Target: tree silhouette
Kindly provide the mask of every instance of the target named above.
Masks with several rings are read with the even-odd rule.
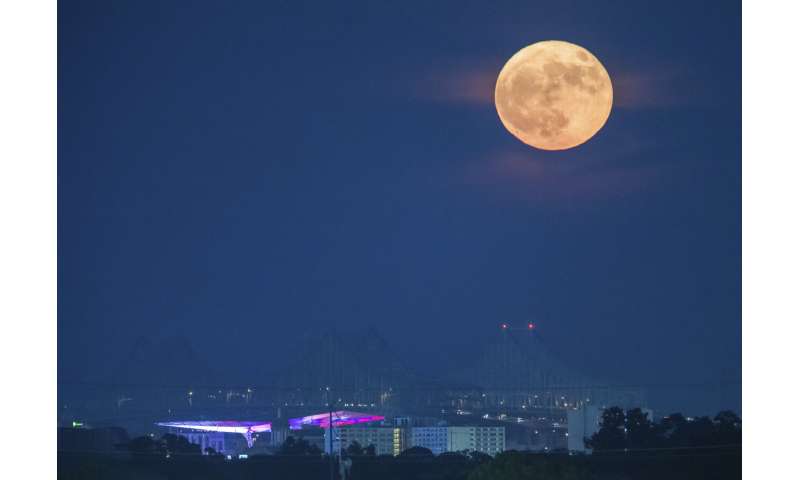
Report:
[[[564,465],[540,456],[535,456],[521,452],[513,451],[507,451],[499,454],[491,461],[480,465],[469,473],[468,480],[523,480],[534,479],[567,480],[582,480],[590,477],[586,469],[578,465]]]
[[[713,422],[710,418],[705,416],[701,417],[697,417],[690,421],[688,421],[684,424],[685,434],[682,433],[680,437],[684,440],[684,444],[676,444],[668,439],[668,445],[675,447],[698,447],[714,445],[715,430],[715,426]]]
[[[626,447],[626,435],[624,430],[625,424],[625,415],[622,409],[618,407],[611,407],[603,411],[600,428],[589,440],[585,442],[587,446],[597,452],[613,450],[624,450]]]
[[[685,426],[687,422],[686,418],[681,413],[673,413],[661,420],[657,427],[658,434],[663,439],[672,439],[673,442],[681,443],[685,443],[681,437],[687,433]]]
[[[201,455],[201,447],[188,441],[187,437],[167,433],[162,436],[161,441],[165,449],[167,454],[190,455]]]
[[[429,449],[424,447],[418,446],[413,446],[401,452],[400,455],[402,457],[434,457],[433,452]]]
[[[623,414],[619,407],[611,407],[603,412],[600,428],[585,444],[598,453],[650,451],[655,448],[680,452],[681,449],[703,447],[741,447],[741,420],[733,411],[723,411],[716,415],[712,421],[709,417],[686,418],[681,413],[674,413],[664,418],[657,424],[653,423],[641,409],[632,409]]]
[[[644,412],[639,408],[635,408],[627,411],[625,417],[626,448],[633,449],[643,449],[656,447],[659,442],[657,432],[652,423],[648,418],[648,414]]]
[[[348,456],[364,456],[364,450],[358,441],[353,440],[350,445],[346,448],[345,453]]]
[[[464,452],[464,454],[470,461],[474,463],[481,464],[491,461],[493,457],[491,455],[475,450],[471,451]]]
[[[278,453],[282,455],[321,455],[322,451],[319,447],[311,444],[304,439],[297,440],[290,435],[279,448]]]
[[[132,453],[139,455],[163,454],[161,443],[156,441],[149,436],[140,436],[129,441],[126,448]]]
[[[741,420],[733,411],[727,410],[718,413],[714,418],[714,423],[716,428],[715,443],[719,445],[724,445],[741,444],[742,439],[741,430]]]

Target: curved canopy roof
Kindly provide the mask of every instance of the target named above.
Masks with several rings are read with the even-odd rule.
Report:
[[[296,430],[306,426],[311,426],[325,428],[330,428],[330,417],[332,416],[334,427],[379,421],[383,421],[385,417],[383,416],[357,412],[340,410],[331,413],[323,413],[297,418],[288,419],[290,429]]]
[[[179,428],[212,432],[235,433],[245,434],[250,433],[257,433],[271,431],[271,422],[235,421],[180,421],[178,422],[160,422],[156,424],[163,427]]]

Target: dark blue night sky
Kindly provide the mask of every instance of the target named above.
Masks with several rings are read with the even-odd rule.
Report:
[[[740,407],[741,347],[741,14],[738,2],[500,2],[241,2],[70,1],[59,5],[58,42],[58,303],[58,358],[60,379],[96,379],[142,335],[155,338],[181,334],[236,382],[263,375],[266,359],[282,358],[299,335],[334,325],[345,330],[374,325],[415,367],[439,370],[470,351],[503,322],[523,324],[533,319],[550,347],[576,368],[621,384],[664,384],[656,406],[695,414]],[[492,104],[494,81],[505,61],[523,46],[551,38],[584,45],[604,63],[615,87],[615,105],[607,125],[587,144],[565,152],[543,152],[526,147],[503,128]]]

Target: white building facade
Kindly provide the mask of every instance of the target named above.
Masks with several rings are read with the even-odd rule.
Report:
[[[418,446],[430,449],[436,455],[446,452],[476,451],[494,456],[506,449],[505,426],[437,426],[435,427],[413,427],[411,437],[412,446]]]
[[[475,451],[487,454],[493,456],[505,450],[505,427],[501,426],[452,426],[448,428],[448,451],[456,452],[461,451]]]
[[[587,448],[584,441],[598,431],[602,417],[603,409],[597,406],[590,405],[586,405],[578,409],[567,411],[568,427],[567,449],[571,452],[586,453],[590,453],[591,449]]]
[[[476,451],[494,456],[506,449],[505,426],[433,426],[411,427],[383,426],[347,426],[334,428],[333,452],[337,452],[345,449],[354,442],[358,442],[363,449],[373,444],[376,455],[398,455],[405,449],[416,446],[427,448],[435,455],[450,452]],[[331,451],[327,429],[325,435],[325,452]]]
[[[411,446],[417,446],[426,448],[432,451],[435,456],[448,451],[448,431],[446,426],[431,426],[427,427],[411,427]]]
[[[375,455],[399,455],[405,447],[403,440],[404,438],[403,429],[398,427],[384,426],[369,427],[361,426],[337,427],[333,429],[334,433],[333,450],[337,452],[350,446],[354,442],[358,442],[363,449],[373,444],[375,448]],[[325,450],[327,453],[330,449],[328,436],[329,430],[325,430]]]

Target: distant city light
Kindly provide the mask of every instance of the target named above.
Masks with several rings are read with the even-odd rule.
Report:
[[[501,326],[502,329],[506,329],[508,328],[508,324],[504,323],[502,323]]]

